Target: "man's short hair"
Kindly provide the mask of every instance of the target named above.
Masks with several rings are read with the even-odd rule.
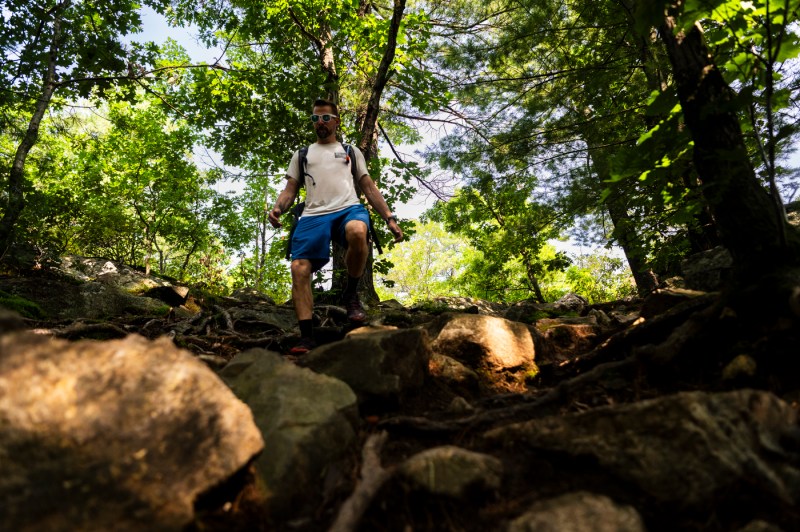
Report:
[[[333,114],[338,116],[339,114],[338,110],[338,106],[334,103],[330,101],[322,99],[318,99],[314,101],[314,102],[312,107],[328,106],[332,108]]]

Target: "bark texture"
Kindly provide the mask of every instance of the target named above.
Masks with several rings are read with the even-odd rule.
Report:
[[[59,4],[57,9],[53,9],[53,33],[48,56],[47,69],[43,76],[42,91],[37,101],[26,132],[15,154],[11,169],[7,186],[8,197],[0,224],[0,259],[4,257],[14,240],[16,224],[25,206],[25,189],[27,184],[24,174],[24,167],[28,154],[37,141],[41,122],[58,84],[56,80],[56,65],[58,60],[59,48],[61,37],[61,14],[72,2],[68,0]]]
[[[675,17],[668,12],[659,31],[664,42],[671,62],[685,121],[694,139],[694,164],[704,186],[704,195],[720,234],[721,241],[730,251],[740,274],[747,274],[784,265],[796,264],[800,255],[800,234],[785,225],[784,220],[775,215],[772,199],[759,181],[748,156],[734,102],[735,95],[710,56],[700,28],[696,25],[687,32],[675,32]]]

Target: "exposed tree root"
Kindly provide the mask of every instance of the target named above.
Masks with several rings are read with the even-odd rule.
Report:
[[[634,355],[643,362],[648,362],[660,365],[667,364],[673,360],[681,353],[688,342],[699,335],[710,321],[715,319],[719,316],[723,306],[719,302],[693,314],[681,324],[661,343],[644,345],[634,348]]]
[[[597,366],[591,370],[569,380],[562,382],[542,395],[520,404],[481,411],[469,416],[453,420],[438,421],[423,417],[409,416],[398,416],[380,422],[378,426],[387,430],[421,433],[450,434],[482,430],[512,420],[530,418],[546,406],[551,406],[567,399],[585,386],[597,382],[608,373],[637,365],[638,360],[631,357],[624,360],[606,363]]]
[[[719,300],[719,293],[710,293],[681,303],[667,311],[652,318],[638,323],[610,337],[600,345],[592,350],[578,357],[564,362],[553,368],[550,375],[542,375],[546,381],[561,381],[571,375],[576,375],[584,372],[600,364],[623,359],[633,354],[634,347],[654,338],[662,338],[668,336],[700,310],[705,309]]]
[[[380,489],[393,474],[394,468],[384,469],[380,464],[380,452],[388,437],[388,432],[381,432],[370,435],[364,445],[362,455],[361,480],[356,486],[352,494],[341,506],[336,519],[330,528],[330,532],[348,532],[356,530],[363,515]]]
[[[221,314],[225,320],[226,328],[227,331],[234,332],[235,330],[233,321],[229,312],[223,308],[217,305],[214,305],[214,310]]]
[[[52,331],[55,337],[71,340],[77,340],[85,338],[97,338],[99,335],[105,339],[114,338],[123,338],[131,333],[111,323],[107,323],[86,324],[78,322],[64,329]]]

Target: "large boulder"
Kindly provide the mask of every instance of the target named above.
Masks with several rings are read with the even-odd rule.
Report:
[[[0,501],[0,521],[6,530],[181,530],[194,520],[194,504],[200,496],[246,467],[263,448],[263,441],[250,412],[209,368],[165,339],[153,342],[137,336],[106,342],[83,341],[70,343],[27,333],[17,333],[0,336]]]
[[[172,285],[167,281],[153,276],[147,275],[137,269],[103,258],[66,255],[61,258],[61,263],[55,270],[66,278],[78,283],[97,281],[117,286],[128,292],[138,294],[157,287],[167,287]]]
[[[152,316],[165,316],[169,310],[168,305],[157,299],[133,295],[114,285],[96,281],[80,283],[68,283],[61,280],[42,278],[11,278],[0,280],[0,290],[13,295],[35,302],[47,318],[64,320],[77,319],[104,319],[114,316],[129,314]]]
[[[498,371],[527,367],[533,363],[535,355],[534,346],[534,332],[526,325],[501,318],[479,315],[446,313],[429,324],[426,329],[432,340],[432,349],[436,352],[463,362],[472,367],[484,367]]]
[[[796,507],[800,500],[800,469],[790,461],[773,458],[798,452],[796,439],[786,437],[796,431],[797,414],[793,407],[769,393],[749,389],[723,393],[688,392],[628,405],[598,408],[582,413],[539,419],[496,429],[487,433],[487,440],[501,446],[517,446],[553,451],[576,457],[591,457],[604,470],[636,487],[659,506],[694,511],[710,508],[726,498],[733,504],[757,499],[760,505],[777,509]]]
[[[323,345],[307,354],[299,363],[317,372],[335,377],[345,382],[363,398],[397,399],[408,391],[422,386],[426,377],[431,353],[426,333],[418,329],[365,328],[352,332],[343,340]]]
[[[235,394],[251,407],[257,425],[266,443],[265,451],[255,464],[266,491],[268,510],[273,517],[282,518],[310,512],[322,496],[321,488],[323,476],[328,468],[347,454],[356,440],[354,426],[358,415],[356,396],[346,384],[336,379],[301,368],[284,360],[276,353],[260,349],[253,349],[240,353],[219,374],[231,387]]]

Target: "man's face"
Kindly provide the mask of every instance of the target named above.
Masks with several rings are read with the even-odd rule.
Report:
[[[320,118],[317,122],[313,124],[316,134],[321,139],[328,138],[333,133],[334,133],[339,122],[339,118],[333,117],[329,122],[325,122]],[[330,106],[318,106],[313,108],[313,114],[319,115],[321,116],[326,114],[331,115],[335,114]]]

